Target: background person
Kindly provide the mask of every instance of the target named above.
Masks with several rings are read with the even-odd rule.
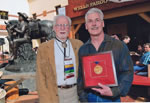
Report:
[[[143,45],[139,44],[137,48],[137,54],[140,58],[144,53]]]
[[[120,102],[120,96],[126,96],[132,84],[133,76],[133,64],[131,58],[129,54],[129,51],[127,47],[122,41],[118,40],[115,39],[105,34],[104,35],[103,26],[104,28],[103,14],[101,10],[96,8],[92,8],[86,13],[85,18],[85,26],[88,31],[90,35],[90,39],[82,46],[81,47],[79,51],[79,66],[78,86],[78,90],[79,100],[82,102]],[[118,82],[118,86],[112,87],[107,86],[100,83],[98,85],[99,88],[90,88],[88,89],[84,88],[83,74],[82,71],[82,62],[81,57],[87,55],[99,53],[103,52],[107,52],[105,51],[111,51],[113,52],[114,62],[116,69],[117,76]]]
[[[137,60],[138,62],[144,53],[144,50],[142,45],[140,44],[138,44],[137,49],[137,51],[131,51],[130,54],[132,58],[134,64],[135,66]]]
[[[128,44],[130,41],[131,40],[129,36],[127,36],[127,35],[123,37],[122,41],[126,44]]]
[[[77,81],[78,63],[78,52],[79,48],[83,43],[79,40],[73,39],[69,39],[68,37],[70,30],[71,24],[71,20],[69,17],[61,15],[57,15],[59,16],[54,17],[54,21],[53,28],[56,33],[56,38],[41,44],[38,49],[37,56],[37,88],[39,96],[40,103],[78,103],[77,88],[77,84],[76,86]]]
[[[136,66],[135,64],[134,69],[135,73],[136,71],[147,70],[147,65],[150,64],[150,43],[146,43],[144,46],[144,50],[145,52],[141,58],[140,57],[140,61],[136,61]]]

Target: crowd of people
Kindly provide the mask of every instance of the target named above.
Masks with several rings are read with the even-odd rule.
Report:
[[[134,66],[134,72],[137,74],[146,75],[148,74],[147,69],[148,71],[148,64],[150,64],[150,43],[147,43],[143,44],[138,44],[137,46],[137,50],[135,51],[131,51],[130,54],[131,55]],[[123,41],[126,45],[127,44],[131,41],[131,38],[128,36],[127,35],[123,36],[122,40],[121,38],[120,38],[116,35],[112,35],[111,37],[115,38],[115,39]],[[144,73],[141,73],[142,72]]]

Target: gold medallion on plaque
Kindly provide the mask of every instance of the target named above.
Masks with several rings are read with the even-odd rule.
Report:
[[[97,64],[94,68],[94,73],[99,74],[101,74],[103,70],[102,66],[101,66]]]

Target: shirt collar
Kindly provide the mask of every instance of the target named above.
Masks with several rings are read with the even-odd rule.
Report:
[[[102,43],[108,42],[111,41],[111,37],[106,34],[104,34],[104,39]],[[87,45],[91,45],[92,43],[91,42],[91,38],[84,44]]]

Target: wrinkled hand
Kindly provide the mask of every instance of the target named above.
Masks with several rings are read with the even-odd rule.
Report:
[[[101,88],[92,88],[92,90],[93,90],[100,93],[101,95],[106,96],[113,96],[112,92],[110,88],[110,87],[104,85],[100,83],[98,83],[98,86]]]

